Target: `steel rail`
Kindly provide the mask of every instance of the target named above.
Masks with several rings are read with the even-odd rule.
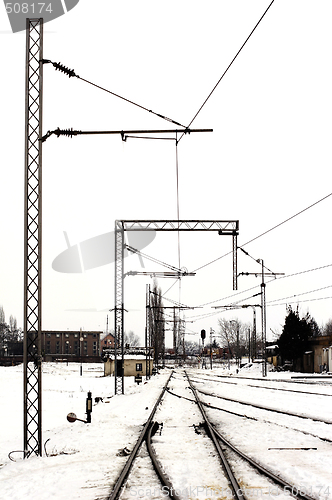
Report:
[[[317,500],[304,493],[301,493],[301,489],[289,483],[281,477],[257,462],[242,452],[233,445],[225,438],[213,427],[215,433],[220,440],[234,452],[246,461],[257,470],[265,475],[284,488],[284,491],[286,491],[296,498],[308,500]],[[293,492],[296,490],[296,493]]]
[[[304,419],[310,419],[310,420],[328,424],[332,424],[332,420],[325,420],[321,418],[309,415],[302,414],[289,412],[286,410],[282,410],[252,403],[238,400],[224,396],[216,395],[197,389],[197,391],[201,393],[210,397],[214,397],[228,401],[233,402],[247,406],[249,406],[263,410],[277,413]]]
[[[175,500],[180,500],[180,497],[177,495],[173,486],[169,479],[163,471],[162,466],[160,465],[158,460],[151,442],[152,432],[156,423],[151,423],[148,430],[146,437],[146,443],[149,455],[152,461],[155,470],[162,484],[165,489],[162,493],[167,492],[170,497]]]
[[[241,414],[236,412],[215,406],[213,406],[208,403],[202,402],[203,406],[207,407],[207,408],[216,410],[231,414],[245,419],[252,420],[259,422],[261,421],[265,423],[268,422],[275,425],[288,429],[294,430],[302,433],[306,435],[309,435],[322,441],[332,443],[332,439],[322,437],[307,431],[301,430],[278,423],[277,422],[262,420],[258,417],[249,416],[245,414]],[[167,389],[168,393],[179,398],[186,399],[189,401],[194,401],[179,395]]]
[[[172,371],[162,391],[157,400],[147,421],[144,426],[142,431],[128,459],[113,488],[110,494],[107,498],[107,500],[114,500],[118,498],[122,488],[131,470],[133,463],[150,427],[154,415],[167,388],[167,386],[174,372]]]
[[[191,389],[195,397],[197,403],[209,432],[210,437],[214,444],[231,485],[234,495],[237,500],[246,500],[239,485],[220,446],[219,442],[217,438],[215,430],[209,421],[206,415],[205,411],[201,402],[197,395],[195,387],[192,384],[186,371],[185,372],[186,376]]]
[[[215,429],[215,426],[210,423],[204,411],[203,415],[206,422],[212,429],[215,436],[225,445],[239,456],[250,464],[250,465],[276,483],[284,488],[284,491],[286,491],[294,497],[299,499],[308,500],[316,500],[313,498],[306,494],[301,492],[301,488],[295,487],[297,486],[291,484],[280,476],[276,474],[272,471],[268,469],[251,458],[237,448],[225,438]],[[196,390],[193,386],[189,377],[187,373],[185,372],[198,404],[201,409],[202,402],[199,399],[197,395]]]
[[[308,385],[313,386],[313,384],[306,383],[305,380],[313,379],[318,381],[321,380],[327,379],[332,382],[332,376],[321,376],[316,375],[318,376],[304,377],[291,377],[291,379],[277,379],[273,378],[269,379],[264,379],[268,382],[285,383],[299,384],[301,385],[305,384]],[[246,377],[242,376],[232,375],[214,375],[221,378],[243,379],[246,380],[253,380],[257,381],[257,378],[253,377],[246,376]],[[261,379],[259,380],[263,381],[265,380]]]
[[[332,394],[312,392],[308,391],[303,391],[292,389],[281,388],[275,387],[267,387],[263,385],[245,384],[247,385],[243,385],[243,387],[250,387],[263,389],[270,390],[281,391],[295,393],[310,395],[319,396],[325,396],[332,397]],[[218,383],[220,382],[226,384],[231,384],[236,385],[237,383],[236,381],[230,382],[232,381],[220,380],[215,380],[208,375],[207,374],[207,378],[202,378],[200,379],[203,380],[209,380],[209,381]],[[225,378],[225,376],[215,374],[214,376],[221,378]],[[264,383],[271,380],[264,379],[261,379]],[[246,377],[237,377],[235,378],[242,379],[246,379]],[[200,378],[200,377],[195,376],[195,378]],[[285,382],[287,382],[286,379]],[[272,380],[275,381],[277,380]]]

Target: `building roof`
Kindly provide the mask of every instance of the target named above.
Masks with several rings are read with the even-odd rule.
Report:
[[[81,330],[83,331],[77,330],[72,331],[66,330],[42,330],[42,333],[53,333],[58,334],[56,333],[74,334],[99,334],[99,335],[103,333],[102,331],[93,331]]]
[[[100,339],[101,340],[103,340],[108,337],[113,337],[111,338],[115,339],[115,336],[111,333],[104,333],[103,331],[103,334]]]
[[[148,351],[144,348],[128,348],[130,349],[125,349],[124,354],[124,359],[146,359],[147,354],[149,351]],[[103,357],[106,358],[114,359],[115,355],[114,350],[114,348],[108,348],[103,350]],[[119,352],[117,354],[117,358],[122,358],[122,354],[123,353]],[[152,357],[152,350],[150,350],[150,354],[148,357]]]

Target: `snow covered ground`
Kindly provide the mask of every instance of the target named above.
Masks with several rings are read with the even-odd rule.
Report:
[[[226,438],[239,449],[260,463],[277,472],[285,479],[299,488],[310,496],[329,499],[332,495],[332,477],[331,473],[332,459],[332,425],[320,422],[267,411],[225,400],[200,394],[201,399],[208,404],[222,408],[233,413],[227,413],[212,409],[207,412],[212,421],[221,422],[217,427]],[[227,379],[223,381],[215,377],[209,382],[207,374],[195,372],[196,388],[208,393],[290,412],[325,419],[332,422],[332,379],[328,386],[318,384],[314,386],[305,384],[283,382],[281,377],[289,379],[292,374],[278,374],[279,383],[272,382],[268,385],[278,388],[278,390],[263,389],[258,387],[259,381],[237,378],[233,380]],[[247,415],[253,419],[247,419],[235,414]],[[306,390],[312,391],[313,395],[305,394]],[[270,373],[269,378],[276,378],[274,373]],[[292,390],[304,392],[290,392]]]
[[[125,395],[114,396],[114,378],[103,376],[103,364],[83,364],[83,375],[80,377],[80,364],[43,363],[43,445],[47,451],[41,456],[22,460],[23,434],[23,366],[0,367],[0,475],[1,479],[0,500],[64,500],[71,499],[93,500],[105,498],[127,459],[118,453],[125,448],[132,448],[170,372],[167,368],[147,383],[136,386],[133,376],[125,380]],[[332,499],[332,443],[317,439],[314,435],[332,440],[332,425],[268,412],[229,402],[200,394],[201,399],[213,405],[255,417],[260,420],[250,420],[217,410],[209,410],[210,417],[219,423],[219,431],[242,450],[291,479],[309,495],[328,500]],[[328,396],[262,389],[257,388],[261,374],[258,366],[242,370],[239,378],[229,377],[218,380],[217,375],[229,374],[228,370],[187,370],[195,380],[195,386],[204,391],[279,408],[332,420],[332,383],[299,384],[282,382],[282,378],[291,379],[292,373],[268,373],[268,379],[280,379],[270,385],[280,388],[317,392]],[[153,498],[152,493],[156,480],[152,478],[151,467],[145,459],[143,447],[135,474],[142,479],[142,489],[132,488],[127,491],[127,498]],[[168,402],[163,404],[156,419],[172,425],[183,422],[188,412],[189,402],[176,398],[176,410],[171,396],[167,394]],[[180,490],[192,485],[192,494],[187,498],[197,498],[197,484],[188,484],[196,479],[190,472],[190,462],[183,460],[181,469],[177,471],[177,486]],[[103,398],[102,402],[94,403],[91,424],[81,422],[69,423],[66,418],[68,412],[75,412],[78,418],[84,419],[88,390],[95,397]],[[178,368],[172,382],[172,390],[180,395],[184,392],[182,370]],[[213,464],[208,452],[204,464],[210,475],[219,476],[218,463]],[[168,466],[173,460],[180,464],[183,454],[180,447],[173,444]],[[222,498],[213,491],[207,489],[200,492],[199,498]],[[197,456],[197,440],[188,438],[188,445],[192,447],[192,457]],[[167,438],[166,425],[162,435],[155,438],[156,448]],[[235,466],[245,471],[240,461],[234,459]],[[250,492],[259,497],[259,485]],[[284,447],[308,449],[277,450]],[[18,450],[10,455],[15,461],[8,459],[8,453]],[[293,429],[302,429],[306,434],[297,432]],[[211,375],[213,380],[201,380]]]

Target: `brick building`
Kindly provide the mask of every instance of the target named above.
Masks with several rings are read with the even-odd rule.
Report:
[[[65,359],[73,361],[87,361],[91,362],[100,360],[100,339],[101,331],[42,331],[42,353],[45,361],[53,361],[57,359]]]
[[[101,338],[100,343],[100,352],[102,355],[103,350],[110,348],[114,348],[115,344],[115,339],[113,335],[112,334],[108,334]]]

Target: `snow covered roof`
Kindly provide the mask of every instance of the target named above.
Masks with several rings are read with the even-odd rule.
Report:
[[[141,359],[146,359],[146,353],[143,349],[139,351],[135,352],[125,352],[124,355],[124,359],[134,359],[136,360]],[[114,353],[114,349],[105,349],[103,352],[103,357],[106,358],[113,360],[115,356]],[[122,354],[121,353],[117,353],[117,357],[118,359],[122,358]],[[151,353],[149,357],[153,357],[151,355]]]

